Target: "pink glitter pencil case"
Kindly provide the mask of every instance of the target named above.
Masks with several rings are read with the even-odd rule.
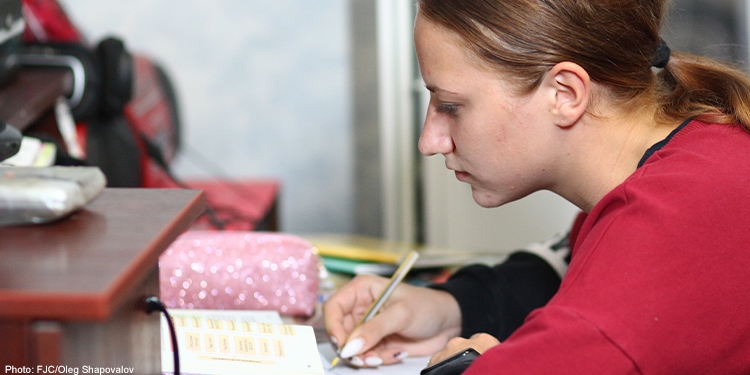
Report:
[[[159,258],[159,272],[161,300],[169,308],[276,310],[282,315],[297,316],[309,316],[313,314],[317,297],[319,280],[319,263],[315,247],[307,241],[293,235],[263,232],[231,231],[192,231],[181,234]]]

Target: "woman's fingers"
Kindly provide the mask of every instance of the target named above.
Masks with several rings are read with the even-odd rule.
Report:
[[[346,362],[358,367],[372,367],[399,362],[409,355],[418,356],[429,355],[443,348],[448,340],[460,333],[461,323],[460,310],[454,298],[447,292],[405,284],[399,285],[390,298],[373,318],[357,326],[389,281],[381,277],[363,275],[355,278],[331,297],[323,306],[324,318],[328,334],[339,354]]]
[[[408,311],[405,305],[398,303],[383,309],[378,314],[368,321],[363,323],[349,334],[349,340],[342,348],[340,353],[342,357],[346,358],[364,353],[370,350],[381,342],[386,337],[402,331],[407,322],[406,317]]]
[[[381,284],[388,280],[379,277],[371,276],[358,276],[338,291],[325,302],[323,306],[324,319],[328,335],[333,343],[341,345],[345,342],[354,328],[361,318],[367,311],[375,298],[372,292],[372,284]]]
[[[456,337],[449,340],[444,349],[434,354],[430,359],[428,363],[428,366],[438,363],[444,360],[461,351],[469,348],[468,340],[464,338],[460,337]]]

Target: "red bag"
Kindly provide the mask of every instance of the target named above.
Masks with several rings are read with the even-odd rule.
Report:
[[[72,55],[81,62],[85,69],[85,86],[83,98],[78,106],[71,109],[78,128],[79,140],[85,153],[84,163],[100,167],[106,176],[110,187],[178,187],[177,183],[169,174],[169,166],[179,149],[180,137],[180,126],[176,95],[164,69],[145,56],[130,54],[119,39],[110,37],[104,39],[94,46],[90,46],[78,29],[72,22],[57,0],[23,0],[23,13],[27,21],[23,37],[27,50],[44,49],[43,53],[48,54]]]

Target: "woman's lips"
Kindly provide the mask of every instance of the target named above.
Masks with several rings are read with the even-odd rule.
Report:
[[[457,179],[458,180],[463,182],[467,181],[470,175],[469,173],[461,171],[455,171],[455,175]]]

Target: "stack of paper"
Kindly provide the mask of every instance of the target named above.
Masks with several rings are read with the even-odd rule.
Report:
[[[495,264],[505,258],[508,254],[497,251],[477,251],[452,249],[424,246],[413,244],[390,241],[365,236],[347,235],[320,235],[304,237],[315,245],[326,268],[332,272],[355,274],[368,273],[382,275],[389,275],[393,273],[404,256],[413,249],[420,253],[420,257],[412,268],[416,270],[421,269],[450,267],[473,263]]]

